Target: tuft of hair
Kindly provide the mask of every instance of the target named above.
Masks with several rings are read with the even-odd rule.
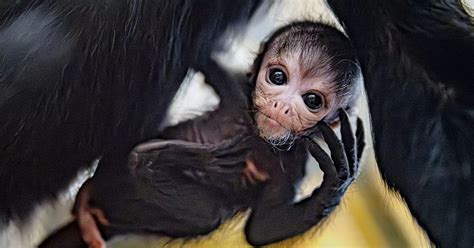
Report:
[[[293,145],[295,141],[297,136],[290,130],[288,129],[283,135],[276,137],[265,137],[265,141],[277,150],[286,151],[290,150]]]
[[[254,62],[253,71],[258,72],[264,57],[268,53],[272,53],[277,56],[284,56],[288,54],[298,54],[303,73],[313,76],[324,76],[330,80],[328,82],[335,91],[339,107],[347,109],[353,107],[362,81],[359,63],[357,59],[355,50],[350,41],[343,33],[336,28],[330,25],[318,22],[308,21],[297,21],[289,24],[280,28],[275,32],[263,43],[259,54]],[[329,116],[325,119],[333,119],[338,114],[334,112],[334,116]],[[251,81],[255,85],[255,74]]]

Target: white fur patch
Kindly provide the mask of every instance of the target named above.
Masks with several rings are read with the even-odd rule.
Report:
[[[205,83],[203,74],[190,69],[187,74],[187,75],[174,98],[172,103],[168,110],[167,116],[164,122],[163,127],[176,125],[181,122],[195,118],[201,115],[205,112],[215,110],[218,105],[220,100],[214,90],[209,85]]]

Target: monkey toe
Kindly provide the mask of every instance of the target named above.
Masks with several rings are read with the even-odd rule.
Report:
[[[100,209],[99,208],[91,207],[89,210],[89,211],[93,216],[100,224],[105,226],[109,225],[109,221],[108,220],[105,216],[104,212]]]
[[[246,162],[246,166],[244,169],[244,175],[254,184],[258,182],[263,182],[269,179],[269,175],[265,172],[264,171],[260,171],[252,160],[247,159]]]
[[[92,241],[87,243],[87,244],[89,247],[90,248],[106,248],[106,244],[105,241],[101,240],[94,240]]]
[[[106,246],[93,215],[89,212],[83,212],[79,215],[78,220],[83,240],[89,246],[87,247],[96,248],[105,248]]]

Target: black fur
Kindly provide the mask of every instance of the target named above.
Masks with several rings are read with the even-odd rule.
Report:
[[[117,1],[95,0],[26,0],[9,7],[1,6],[0,46],[0,218],[26,217],[38,202],[53,197],[71,181],[81,167],[87,166],[96,158],[102,155],[104,161],[124,151],[129,152],[134,145],[156,134],[169,104],[189,68],[208,59],[218,37],[230,23],[249,17],[261,1],[257,0],[232,1],[210,0],[131,0]]]
[[[198,69],[220,97],[221,102],[216,110],[194,119],[163,130],[156,139],[138,145],[129,155],[129,173],[117,174],[117,166],[113,170],[103,170],[101,166],[93,178],[82,187],[76,199],[76,213],[87,211],[84,204],[103,210],[109,224],[99,227],[106,239],[118,234],[131,233],[145,233],[164,234],[174,237],[191,237],[209,233],[237,212],[252,208],[245,230],[247,241],[253,245],[262,245],[276,242],[302,233],[321,222],[335,209],[346,191],[358,174],[360,156],[364,146],[362,123],[359,121],[354,135],[345,111],[339,111],[342,143],[324,121],[316,125],[331,150],[331,156],[327,155],[314,141],[298,136],[292,145],[280,151],[258,136],[252,114],[257,110],[251,100],[256,85],[242,75],[228,74],[215,63],[210,62]],[[316,23],[296,22],[282,28],[287,33],[275,32],[283,38],[271,39],[273,48],[288,44],[303,50],[309,50],[311,54],[319,54],[328,61],[343,57],[358,69],[353,50],[348,39],[331,27]],[[318,162],[325,175],[322,183],[307,199],[294,203],[295,194],[294,185],[301,180],[305,173],[307,149]],[[41,247],[58,247],[62,240],[74,240],[66,236],[80,236],[78,230],[67,226],[46,240]],[[247,173],[246,159],[251,159],[260,173],[267,175],[266,179],[257,179]],[[358,85],[356,72],[344,82],[336,82],[334,88],[345,83],[347,93]],[[127,159],[119,156],[108,156],[107,163],[118,165]],[[326,37],[317,43],[305,43],[300,31],[304,31],[305,38]],[[331,48],[335,50],[329,56],[327,50],[321,51],[322,47],[332,45],[335,41],[342,45]],[[95,230],[95,226],[84,227],[84,218],[78,217],[83,230]],[[352,72],[347,68],[342,67],[336,73]],[[258,65],[257,71],[268,70],[267,66]],[[282,57],[289,56],[296,51],[287,51]],[[315,129],[310,129],[306,134],[312,136]],[[351,98],[351,93],[343,98]],[[311,66],[319,63],[312,61]]]
[[[474,31],[472,20],[458,1],[419,1],[397,0],[386,1],[333,0],[328,2],[344,25],[358,52],[367,90],[375,140],[375,150],[382,175],[390,186],[398,190],[407,203],[413,214],[435,244],[444,247],[472,247],[474,243],[474,80],[473,62],[474,58]]]

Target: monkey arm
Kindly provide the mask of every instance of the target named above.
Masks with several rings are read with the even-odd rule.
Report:
[[[74,223],[63,228],[43,242],[40,247],[61,247],[65,245],[73,247],[82,247],[85,243],[90,247],[98,248],[105,247],[105,240],[119,233],[148,232],[166,234],[172,236],[189,236],[205,234],[213,230],[225,219],[234,213],[234,209],[229,209],[221,198],[240,182],[245,156],[238,155],[247,153],[239,148],[229,148],[231,141],[220,145],[235,155],[225,154],[213,147],[191,142],[175,140],[154,140],[140,145],[134,149],[130,156],[130,165],[132,177],[128,180],[118,180],[114,185],[120,185],[121,189],[118,193],[106,189],[107,195],[100,194],[100,198],[96,197],[98,191],[103,191],[104,185],[97,185],[95,178],[89,179],[81,188],[76,198],[74,212],[76,219]]]
[[[193,142],[177,140],[155,140],[141,144],[134,149],[130,154],[129,163],[132,173],[136,177],[138,181],[151,184],[156,184],[159,188],[159,182],[154,182],[156,175],[165,168],[171,168],[198,183],[205,185],[209,185],[216,188],[221,188],[227,191],[232,188],[241,186],[241,179],[246,159],[250,151],[250,146],[245,142],[248,137],[238,136],[232,139],[226,140],[218,144],[204,144]]]
[[[81,187],[74,202],[73,213],[75,217],[75,221],[72,222],[56,231],[40,244],[39,248],[79,247],[100,248],[105,248],[106,246],[105,242],[100,232],[99,227],[101,225],[108,225],[108,222],[103,213],[100,209],[91,206],[90,201],[93,194],[94,186],[94,179],[88,179]]]
[[[330,0],[328,3],[342,22],[357,51],[364,77],[375,140],[374,148],[380,172],[387,184],[397,190],[405,200],[411,212],[435,244],[442,247],[471,247],[474,243],[474,174],[474,113],[474,97],[474,75],[472,68],[474,57],[474,29],[472,21],[459,0],[435,1],[394,1]]]
[[[324,174],[323,182],[319,188],[314,191],[311,196],[297,203],[293,203],[294,190],[291,180],[273,181],[264,188],[261,199],[254,208],[245,230],[248,242],[253,245],[262,245],[275,242],[301,234],[317,224],[325,217],[330,214],[339,203],[345,192],[357,176],[359,167],[359,158],[364,147],[363,128],[359,119],[357,129],[357,141],[354,137],[346,113],[341,111],[341,122],[342,144],[332,130],[325,123],[321,122],[317,125],[331,151],[331,158],[323,151],[319,145],[312,140],[308,144],[308,149],[311,154],[318,162]]]
[[[399,74],[394,75],[387,73],[376,77],[391,77],[408,80],[405,82],[401,81],[396,84],[408,83],[410,78],[421,77],[415,73],[422,69],[433,78],[416,82],[421,84],[428,83],[432,80],[455,89],[457,99],[473,107],[472,93],[474,89],[472,67],[472,61],[474,57],[474,50],[472,46],[474,40],[472,20],[460,1],[456,0],[439,1],[433,0],[423,1],[389,0],[385,1],[341,0],[328,0],[329,4],[342,23],[349,37],[357,50],[362,67],[366,70],[373,67],[372,63],[378,64],[382,67],[387,67],[385,73],[397,68]],[[369,70],[364,76],[372,78],[374,73]],[[377,83],[373,79],[365,84]]]
[[[104,231],[105,238],[110,238],[115,232],[152,230],[178,236],[204,234],[216,228],[222,219],[226,218],[232,211],[223,210],[220,193],[216,193],[215,189],[228,193],[239,188],[242,184],[241,180],[249,148],[246,137],[238,136],[216,144],[203,144],[194,142],[178,140],[154,140],[140,144],[132,150],[129,156],[129,166],[132,176],[129,180],[118,180],[114,185],[120,185],[124,189],[117,194],[108,193],[97,199],[94,195],[106,185],[96,185],[97,178],[89,179],[81,188],[76,199],[74,210],[77,222],[62,229],[44,242],[41,247],[59,247],[65,243],[64,239],[73,238],[80,241],[79,236],[91,247],[105,247],[104,239],[99,230]],[[76,225],[80,226],[79,230],[69,230]]]

